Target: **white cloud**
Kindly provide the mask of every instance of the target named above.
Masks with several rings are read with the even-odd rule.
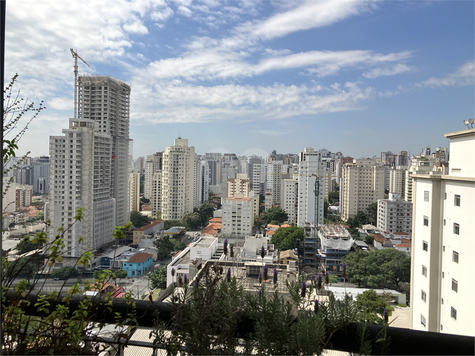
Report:
[[[168,7],[165,8],[165,9],[158,11],[153,11],[150,15],[151,19],[155,21],[165,21],[172,16],[173,16],[174,13],[172,9]]]
[[[191,17],[193,15],[192,11],[188,8],[184,6],[179,6],[177,10],[178,12],[179,13],[187,17]]]
[[[390,76],[410,71],[412,70],[412,68],[404,64],[397,64],[397,65],[391,68],[375,68],[365,73],[363,73],[363,76],[367,78],[372,79],[382,76]]]
[[[416,86],[421,87],[431,87],[458,86],[475,85],[475,61],[470,61],[458,68],[458,70],[454,73],[448,74],[442,77],[433,77],[421,82],[415,84]]]
[[[124,26],[123,27],[126,32],[138,34],[146,34],[148,33],[148,29],[142,23],[138,21],[134,21],[136,22],[124,24]]]
[[[248,23],[240,28],[241,31],[250,33],[261,38],[268,39],[285,36],[290,33],[313,28],[327,26],[351,16],[360,14],[369,11],[377,0],[366,0],[362,1],[346,0],[341,0],[337,1],[331,0],[322,0],[318,1],[312,0],[308,0],[291,10],[280,13],[266,20],[253,23]]]
[[[50,100],[46,103],[47,107],[52,109],[61,110],[71,110],[71,109],[73,105],[73,98],[71,95],[71,98],[63,98],[57,97]]]

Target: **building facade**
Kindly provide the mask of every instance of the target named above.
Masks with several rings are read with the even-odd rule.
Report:
[[[194,178],[195,170],[194,160],[195,154],[195,148],[192,146],[188,146],[188,140],[180,138],[174,140],[174,145],[166,147],[163,157],[162,192],[161,206],[162,216],[162,220],[180,220],[185,214],[193,211],[195,182]]]
[[[353,163],[344,165],[342,175],[340,187],[340,208],[342,220],[346,220],[357,215],[358,211],[367,212],[367,207],[373,203],[377,203],[378,199],[384,199],[384,184],[385,166],[376,164],[376,160],[368,159],[355,159]]]
[[[109,76],[79,76],[78,81],[78,118],[91,120],[95,122],[95,129],[98,133],[107,134],[111,137],[110,195],[115,201],[116,225],[122,225],[128,223],[130,219],[129,186],[128,170],[129,166],[129,149],[130,93],[131,89],[129,85],[123,81]]]
[[[475,225],[475,152],[475,128],[444,134],[450,141],[450,170],[448,175],[442,175],[439,171],[428,174],[413,174],[413,202],[414,206],[411,275],[411,291],[412,329],[463,335],[475,336],[475,323],[472,316],[475,315],[473,271],[475,271],[475,241],[474,237]]]
[[[130,211],[140,211],[140,174],[137,172],[133,172],[131,173],[130,174],[130,199],[129,197],[130,203]]]
[[[382,199],[378,200],[377,227],[383,231],[391,233],[398,232],[404,232],[412,235],[412,203],[401,201],[401,194],[389,193],[389,199]]]

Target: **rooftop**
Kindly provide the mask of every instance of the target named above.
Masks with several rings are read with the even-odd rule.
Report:
[[[131,263],[139,263],[144,262],[150,258],[154,257],[153,256],[152,254],[146,253],[137,253],[137,254],[131,257],[128,262]]]
[[[164,221],[159,220],[155,220],[149,224],[139,228],[138,228],[133,231],[145,231],[163,222]]]

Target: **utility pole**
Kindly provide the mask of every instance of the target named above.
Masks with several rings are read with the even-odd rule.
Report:
[[[74,119],[78,118],[77,117],[78,96],[78,57],[85,64],[89,67],[91,66],[83,59],[78,55],[77,50],[75,51],[74,49],[70,48],[71,54],[75,61],[74,68],[74,80],[75,78],[74,87]]]

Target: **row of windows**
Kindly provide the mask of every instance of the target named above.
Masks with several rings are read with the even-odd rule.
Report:
[[[461,205],[461,196],[457,194],[455,194],[454,197],[454,206],[456,206],[460,207]],[[429,202],[429,198],[430,192],[428,191],[424,191],[424,201]],[[445,193],[444,199],[447,199],[447,193]]]

